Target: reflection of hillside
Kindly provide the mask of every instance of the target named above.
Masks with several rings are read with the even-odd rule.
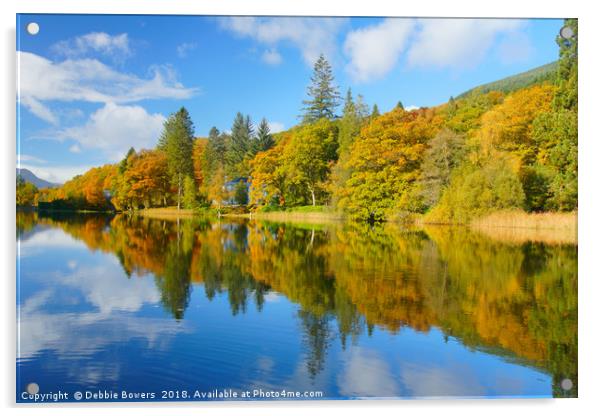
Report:
[[[154,274],[166,309],[178,320],[183,317],[193,283],[201,283],[209,300],[217,293],[227,291],[233,313],[244,312],[250,300],[261,309],[266,291],[274,289],[301,306],[299,318],[308,350],[308,370],[313,376],[319,372],[333,336],[331,324],[336,326],[342,344],[377,325],[395,333],[404,325],[424,332],[435,326],[473,348],[485,348],[500,354],[511,354],[522,361],[545,369],[553,375],[556,384],[566,376],[577,381],[577,255],[575,245],[550,246],[539,243],[505,244],[461,228],[428,228],[423,231],[401,232],[392,228],[352,224],[338,225],[321,230],[261,222],[211,223],[195,220],[167,221],[121,215],[114,217],[80,217],[76,220],[55,218],[38,218],[41,223],[59,227],[87,244],[89,248],[115,253],[128,275]]]

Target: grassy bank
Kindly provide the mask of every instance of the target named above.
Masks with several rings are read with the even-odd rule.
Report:
[[[325,206],[303,206],[299,207],[294,207],[282,210],[271,210],[267,209],[259,210],[249,213],[240,214],[236,213],[228,213],[222,215],[226,217],[241,217],[279,222],[303,223],[310,224],[320,224],[344,220],[344,215]]]
[[[527,241],[542,242],[550,244],[577,244],[577,212],[563,213],[528,213],[521,211],[498,211],[473,220],[470,224],[463,225],[494,239],[511,243],[522,243]],[[248,212],[243,207],[224,207],[220,216],[228,218],[241,218],[288,223],[315,225],[344,221],[345,215],[326,206],[304,206],[278,210],[260,210]],[[212,209],[204,211],[185,209],[179,210],[175,207],[164,207],[139,210],[134,212],[149,218],[173,220],[179,218],[191,218],[195,216],[207,215],[217,218],[217,210]],[[422,216],[393,216],[389,218],[389,223],[404,227],[411,226],[445,226],[451,224],[428,224]]]
[[[562,213],[528,213],[520,211],[501,211],[492,213],[481,218],[472,221],[471,228],[492,237],[510,242],[537,241],[552,244],[577,244],[577,230],[578,224],[576,212]]]
[[[135,213],[149,218],[160,219],[191,218],[197,214],[195,210],[189,209],[177,209],[177,207],[163,207],[161,208],[151,208],[139,210],[135,211]]]

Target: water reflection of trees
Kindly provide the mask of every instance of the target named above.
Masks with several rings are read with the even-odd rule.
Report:
[[[115,253],[128,276],[151,273],[155,276],[164,306],[176,319],[182,319],[190,297],[191,285],[201,283],[208,299],[226,291],[233,314],[245,312],[250,301],[261,310],[266,292],[276,290],[301,307],[298,316],[307,353],[307,370],[312,377],[322,370],[330,342],[337,338],[344,348],[362,333],[370,333],[375,325],[395,333],[405,325],[424,332],[435,326],[447,336],[458,337],[467,347],[483,349],[544,369],[554,377],[554,395],[576,395],[576,388],[567,394],[557,387],[563,378],[577,379],[577,255],[575,246],[547,245],[538,243],[506,244],[457,228],[428,228],[424,230],[401,232],[390,226],[378,227],[354,224],[322,228],[239,222],[212,223],[200,220],[167,221],[121,215],[114,217],[80,216],[75,219],[40,217],[37,221],[60,227],[92,249]],[[17,221],[30,229],[32,220],[19,213]]]

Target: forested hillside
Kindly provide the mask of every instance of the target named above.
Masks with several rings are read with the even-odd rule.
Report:
[[[239,113],[235,116],[230,134],[213,127],[207,137],[196,138],[189,113],[184,107],[169,117],[155,149],[131,149],[121,162],[92,169],[57,188],[40,190],[33,203],[42,202],[45,208],[125,210],[176,205],[194,209],[219,209],[226,203],[246,206],[252,210],[279,210],[292,207],[326,205],[357,220],[380,221],[422,214],[429,222],[462,223],[496,210],[519,209],[531,212],[577,210],[577,24],[575,20],[566,20],[576,33],[572,42],[558,40],[560,61],[523,74],[483,86],[439,106],[406,111],[401,103],[383,115],[375,105],[370,110],[361,95],[354,96],[350,90],[341,98],[330,65],[323,56],[316,62],[300,124],[284,132],[272,134],[265,119],[255,126],[249,116]]]
[[[558,62],[556,61],[521,73],[475,87],[457,96],[456,98],[464,98],[478,91],[484,93],[492,91],[500,91],[505,93],[509,93],[529,86],[545,82],[549,82],[553,83],[556,78],[558,69]]]

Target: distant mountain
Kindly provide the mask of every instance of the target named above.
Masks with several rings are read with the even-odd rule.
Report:
[[[558,65],[557,61],[508,77],[492,82],[475,87],[457,96],[456,98],[463,98],[478,90],[485,93],[491,91],[499,91],[507,93],[536,84],[542,83],[546,81],[552,82],[556,75]]]
[[[60,184],[52,183],[42,179],[38,178],[34,173],[27,169],[22,168],[22,169],[16,168],[16,175],[19,176],[19,175],[27,182],[34,184],[38,189],[45,188],[54,188],[60,186]]]

